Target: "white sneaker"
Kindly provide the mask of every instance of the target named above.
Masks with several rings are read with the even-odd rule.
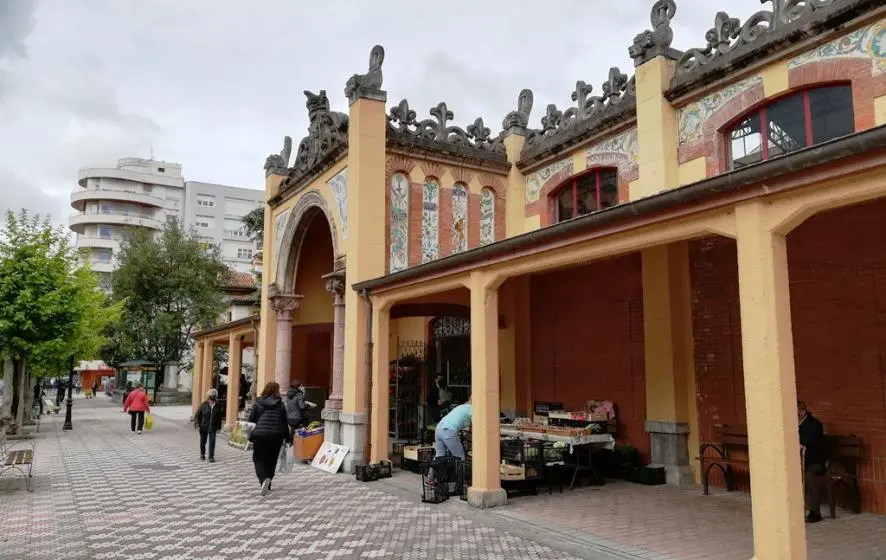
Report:
[[[266,496],[270,490],[270,485],[271,481],[270,479],[266,479],[262,482],[261,489],[261,494],[262,496]]]
[[[142,433],[142,430],[138,430],[137,433],[139,435],[143,434]]]

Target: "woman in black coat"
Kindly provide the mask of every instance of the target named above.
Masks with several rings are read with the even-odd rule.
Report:
[[[256,424],[251,436],[251,440],[253,444],[253,460],[256,474],[261,484],[261,494],[266,495],[270,490],[281,448],[284,443],[290,441],[290,433],[285,406],[281,397],[279,383],[272,381],[267,383],[264,389],[250,412],[249,421]]]

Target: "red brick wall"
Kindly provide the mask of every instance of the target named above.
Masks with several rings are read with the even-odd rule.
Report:
[[[825,424],[827,433],[857,435],[864,441],[864,459],[860,474],[864,510],[886,514],[886,251],[881,240],[886,239],[886,200],[818,215],[800,226],[788,238],[793,333],[798,395]],[[745,417],[735,243],[731,240],[720,238],[694,242],[691,247],[696,370],[700,436],[703,441],[716,423],[744,423]]]
[[[641,260],[639,253],[586,266],[536,276],[531,279],[531,392],[533,400],[562,402],[570,409],[583,409],[589,399],[612,400],[618,407],[619,424],[617,437],[620,442],[629,442],[638,448],[645,459],[649,458],[649,439],[644,430],[646,407],[644,366]]]

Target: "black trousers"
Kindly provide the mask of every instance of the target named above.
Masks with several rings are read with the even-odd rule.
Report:
[[[130,411],[131,423],[131,429],[133,432],[137,430],[141,431],[144,425],[145,413],[144,411]]]
[[[208,455],[210,459],[214,458],[216,443],[216,437],[217,433],[213,431],[206,432],[202,430],[200,432],[200,451],[201,457],[206,456],[206,449],[207,441],[209,446]]]
[[[267,479],[273,480],[281,447],[283,443],[283,439],[279,437],[267,438],[263,437],[253,438],[253,459],[256,475],[260,483]]]

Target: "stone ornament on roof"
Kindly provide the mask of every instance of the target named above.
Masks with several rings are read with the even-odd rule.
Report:
[[[364,97],[385,101],[386,99],[386,93],[381,89],[383,82],[382,66],[385,54],[384,48],[380,45],[375,45],[370,52],[369,69],[366,74],[354,74],[346,83],[344,93],[352,104],[357,98]]]
[[[348,116],[343,113],[331,111],[329,101],[324,89],[317,94],[304,90],[309,119],[308,135],[301,140],[291,166],[287,171],[287,177],[281,186],[285,187],[299,184],[305,179],[313,176],[333,162],[346,150],[348,142]],[[285,145],[279,160],[273,155],[268,158],[268,162],[277,163],[288,157],[287,146]]]
[[[616,67],[611,67],[608,79],[602,86],[602,95],[596,96],[592,95],[594,87],[582,81],[578,81],[571,98],[577,104],[564,112],[557,109],[556,105],[550,104],[541,120],[542,129],[529,131],[523,152],[542,151],[582,132],[593,129],[607,117],[620,113],[625,107],[635,107],[635,77],[629,78]]]
[[[269,173],[273,172],[277,172],[277,174],[285,174],[286,170],[288,167],[292,149],[292,140],[290,136],[285,136],[283,148],[279,154],[272,154],[267,157],[264,167],[265,171]]]
[[[479,117],[470,125],[463,129],[449,124],[454,117],[454,113],[449,109],[446,103],[442,101],[429,110],[433,119],[417,120],[417,113],[410,108],[407,99],[402,99],[399,104],[391,109],[388,116],[389,132],[404,139],[413,139],[429,141],[443,146],[447,145],[472,149],[494,154],[504,154],[505,150],[502,140],[502,133],[495,137],[491,137],[491,131]]]
[[[652,8],[650,20],[652,25],[652,30],[647,30],[637,35],[629,49],[629,54],[634,61],[636,67],[658,56],[665,56],[675,59],[682,53],[670,47],[673,40],[673,31],[669,24],[676,14],[677,6],[674,0],[657,0]]]
[[[532,90],[528,89],[523,89],[518,96],[517,109],[507,114],[503,120],[502,125],[503,130],[509,132],[520,132],[524,133],[529,124],[529,118],[534,102],[534,96]]]
[[[725,12],[718,12],[715,17],[714,25],[705,35],[707,42],[706,47],[689,49],[678,59],[676,75],[688,73],[705,66],[718,59],[726,56],[739,48],[753,43],[765,36],[780,33],[786,25],[800,24],[812,18],[821,10],[845,2],[844,0],[759,0],[763,3],[772,2],[772,9],[760,11],[752,15],[742,24],[738,18],[732,18]]]

